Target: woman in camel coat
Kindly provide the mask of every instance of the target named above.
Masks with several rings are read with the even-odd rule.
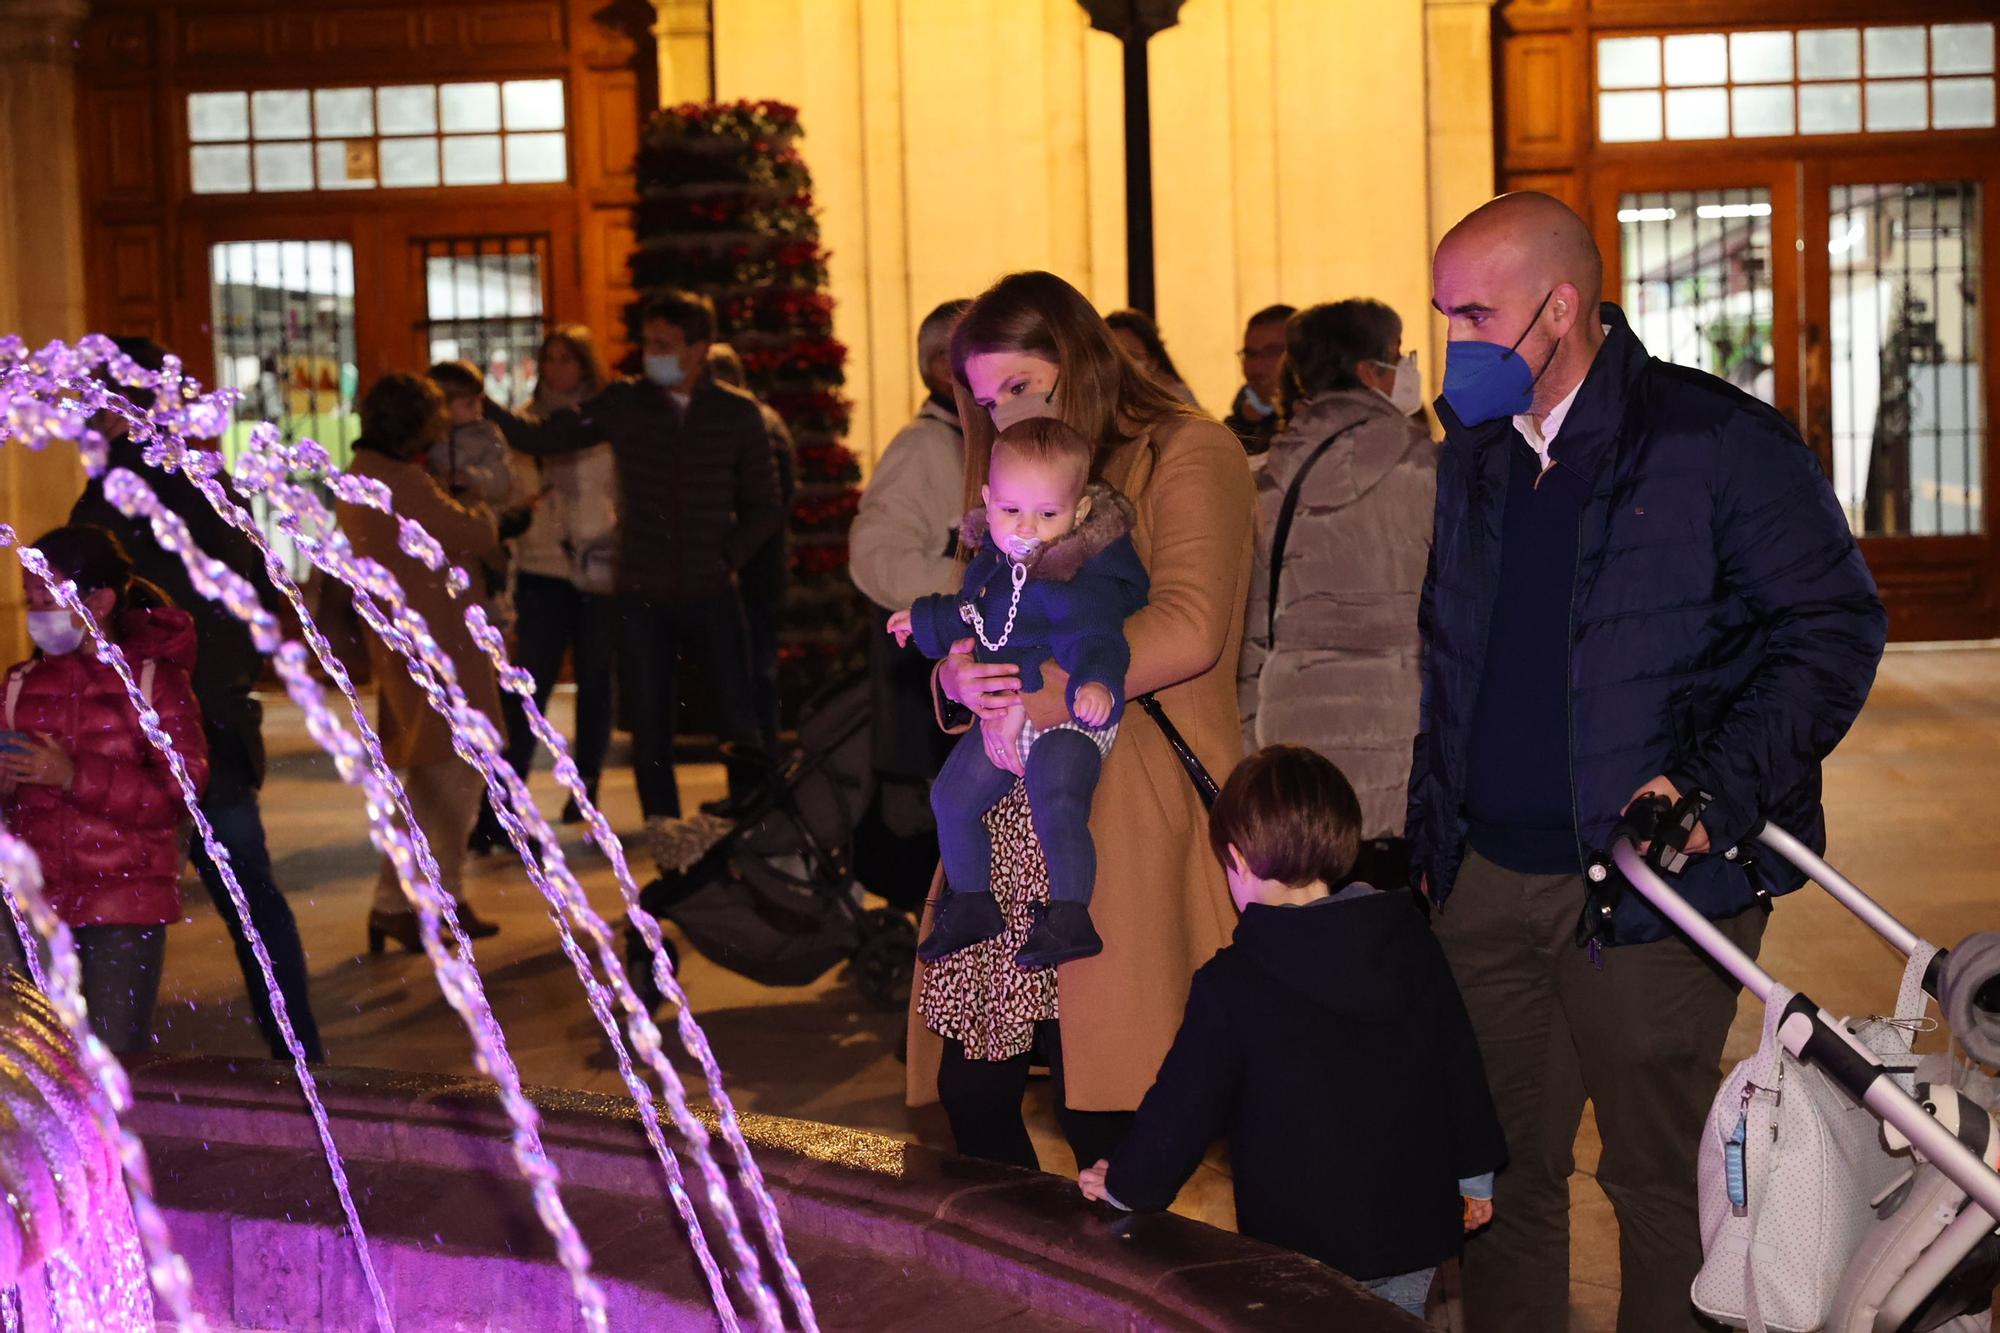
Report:
[[[497,680],[492,662],[473,641],[463,616],[471,601],[451,595],[443,572],[433,572],[398,548],[397,516],[418,522],[442,547],[447,563],[473,570],[498,546],[497,520],[484,505],[465,506],[450,498],[426,470],[422,461],[447,425],[442,394],[428,379],[393,373],[377,381],[362,403],[363,436],[356,443],[351,473],[386,485],[395,517],[365,506],[341,503],[336,512],[356,555],[380,562],[400,583],[411,609],[422,615],[439,648],[451,658],[469,703],[497,722],[500,716]],[[492,935],[499,927],[477,917],[462,900],[461,877],[467,843],[485,789],[480,775],[453,752],[451,725],[434,711],[395,650],[370,631],[366,636],[372,674],[379,691],[379,730],[386,760],[399,771],[414,813],[436,858],[442,887],[459,901],[458,921],[472,939]],[[367,927],[370,953],[378,953],[389,939],[414,952],[420,948],[416,916],[405,901],[393,864],[384,858]]]
[[[1230,939],[1235,920],[1223,875],[1207,844],[1205,808],[1169,743],[1147,714],[1133,708],[1103,769],[1090,822],[1100,868],[1091,910],[1106,945],[1102,954],[1061,966],[1055,984],[988,963],[1019,947],[1012,911],[1007,934],[919,972],[912,1005],[908,1100],[915,1106],[943,1099],[962,1152],[1035,1165],[1019,1112],[1027,1071],[1027,1034],[1037,1029],[1057,1080],[1063,1129],[1082,1164],[1094,1161],[1120,1138],[1177,1031],[1193,972]],[[1081,293],[1049,273],[1021,273],[1004,279],[973,304],[953,334],[953,362],[966,436],[968,493],[984,478],[994,433],[991,412],[1004,398],[1047,397],[1064,421],[1102,443],[1096,473],[1129,497],[1138,515],[1132,536],[1151,578],[1150,603],[1125,624],[1131,651],[1128,698],[1156,691],[1165,712],[1212,774],[1225,776],[1242,753],[1234,685],[1253,553],[1253,487],[1234,435],[1174,399],[1125,355]],[[998,713],[1016,696],[1016,669],[955,655],[938,668],[939,693],[977,713]],[[1041,887],[1040,858],[1008,835],[1010,811],[996,811],[995,892]],[[1022,699],[1037,727],[1066,720],[1062,673],[1045,669],[1043,690]]]

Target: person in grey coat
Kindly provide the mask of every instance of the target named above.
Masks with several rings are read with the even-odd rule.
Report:
[[[1408,849],[1403,837],[1412,736],[1416,731],[1420,699],[1418,605],[1431,544],[1439,448],[1412,413],[1422,405],[1414,355],[1403,354],[1401,318],[1380,302],[1358,299],[1312,307],[1289,317],[1282,383],[1286,424],[1274,438],[1258,478],[1259,534],[1239,676],[1239,699],[1248,750],[1282,742],[1305,745],[1331,758],[1354,784],[1363,812],[1362,849],[1355,875],[1377,885],[1402,885],[1408,881]],[[1273,550],[1283,543],[1275,579]]]

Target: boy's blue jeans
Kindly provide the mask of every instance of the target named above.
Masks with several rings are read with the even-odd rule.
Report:
[[[1089,904],[1094,886],[1097,858],[1087,822],[1103,760],[1094,741],[1075,730],[1043,732],[1031,747],[1026,766],[1026,789],[1033,825],[1047,865],[1051,900]],[[978,726],[959,738],[931,790],[942,863],[949,888],[957,892],[990,892],[992,847],[983,817],[1013,786],[1016,776],[993,765],[986,754]]]

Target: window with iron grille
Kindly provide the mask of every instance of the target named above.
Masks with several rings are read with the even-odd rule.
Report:
[[[485,376],[487,391],[496,401],[515,408],[528,402],[536,377],[536,354],[546,326],[549,303],[548,237],[544,234],[527,235],[430,238],[416,242],[425,295],[425,315],[418,328],[430,363],[462,359],[473,363]]]

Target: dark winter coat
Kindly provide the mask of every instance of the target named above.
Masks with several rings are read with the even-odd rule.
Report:
[[[959,597],[936,594],[919,599],[911,608],[915,642],[928,657],[943,658],[958,639],[974,637],[976,661],[1013,663],[1021,668],[1021,690],[1028,694],[1041,688],[1041,665],[1052,658],[1069,674],[1068,703],[1073,711],[1077,689],[1089,682],[1106,686],[1114,696],[1113,721],[1122,713],[1130,654],[1123,630],[1124,620],[1146,604],[1149,580],[1130,537],[1134,512],[1129,500],[1102,483],[1091,487],[1092,510],[1074,531],[1031,556],[1011,634],[997,652],[981,644],[960,608],[968,602],[976,606],[988,637],[998,640],[1006,624],[1012,595],[1011,562],[989,539],[984,508],[968,512],[961,527],[961,544],[975,552],[967,568]]]
[[[188,817],[181,792],[163,756],[149,742],[122,681],[112,667],[99,661],[87,639],[77,650],[60,656],[41,655],[12,667],[0,685],[12,698],[12,729],[49,735],[71,758],[75,772],[69,790],[39,784],[19,786],[4,802],[6,824],[38,855],[49,905],[69,925],[162,925],[179,919],[179,879],[186,852],[178,828]],[[207,779],[208,753],[189,673],[197,658],[193,619],[178,608],[129,610],[118,620],[116,636],[136,681],[152,661],[151,704],[178,751],[198,792]]]
[[[1506,1151],[1472,1028],[1442,951],[1407,896],[1396,891],[1304,906],[1247,908],[1228,947],[1195,974],[1182,1027],[1128,1135],[1111,1159],[1106,1188],[1126,1208],[1166,1209],[1217,1137],[1229,1138],[1239,1232],[1324,1261],[1361,1281],[1427,1268],[1458,1252],[1463,1230],[1459,1181],[1499,1169]]]
[[[191,615],[198,648],[192,671],[192,686],[203,720],[211,769],[204,800],[216,807],[243,800],[262,787],[266,765],[261,703],[253,696],[264,662],[247,628],[226,606],[197,592],[180,556],[159,546],[148,519],[126,517],[105,496],[101,477],[91,479],[70,513],[69,523],[96,525],[114,533],[132,560],[136,574],[164,591],[175,606]],[[254,542],[220,517],[191,481],[180,472],[166,472],[144,463],[141,447],[127,436],[111,443],[107,468],[124,468],[145,481],[165,508],[184,520],[198,548],[250,583],[267,609],[277,612],[281,603]]]
[[[1275,410],[1261,416],[1255,414],[1250,402],[1250,389],[1247,384],[1239,388],[1224,423],[1238,438],[1248,455],[1254,456],[1262,454],[1269,448],[1280,427],[1280,414]]]
[[[1633,791],[1658,775],[1716,797],[1703,822],[1716,848],[1733,847],[1769,819],[1818,848],[1825,845],[1820,763],[1847,731],[1866,698],[1886,637],[1886,614],[1839,505],[1815,458],[1780,413],[1717,378],[1650,358],[1615,304],[1600,314],[1610,331],[1553,443],[1554,456],[1588,480],[1569,613],[1568,752],[1579,870],[1590,852],[1604,847]],[[1422,725],[1414,747],[1408,825],[1414,864],[1439,902],[1449,895],[1464,854],[1468,735],[1480,691],[1498,579],[1504,502],[1517,430],[1507,417],[1469,429],[1439,400],[1447,435],[1439,466],[1435,542],[1419,614],[1425,650]],[[1706,916],[1732,917],[1755,901],[1751,878],[1739,864],[1712,855],[1692,862],[1677,887]],[[1634,893],[1618,905],[1613,940],[1626,943],[1663,938],[1669,925]],[[1796,888],[1801,879],[1767,857],[1764,876],[1773,892]]]
[[[616,592],[652,602],[704,601],[719,595],[784,520],[772,442],[755,400],[742,391],[704,377],[692,390],[684,415],[667,391],[643,380],[621,380],[579,405],[531,423],[488,401],[485,408],[517,450],[536,456],[563,455],[606,441],[612,446],[619,487]]]

